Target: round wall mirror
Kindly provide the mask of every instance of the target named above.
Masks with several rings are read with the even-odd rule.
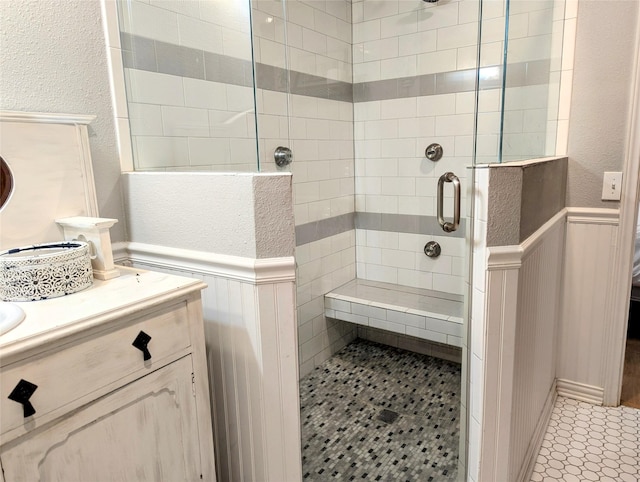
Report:
[[[7,202],[10,196],[13,189],[13,177],[10,169],[8,165],[1,156],[0,158],[0,209],[2,209]]]

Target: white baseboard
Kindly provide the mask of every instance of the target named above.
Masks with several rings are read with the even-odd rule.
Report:
[[[598,405],[603,405],[604,397],[604,388],[584,384],[564,379],[557,379],[557,391],[558,395]]]
[[[557,382],[554,382],[545,401],[544,407],[537,424],[524,460],[521,467],[517,480],[521,482],[528,482],[530,479],[549,423],[558,394],[557,389]]]

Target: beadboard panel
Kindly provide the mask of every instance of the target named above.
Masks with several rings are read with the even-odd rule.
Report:
[[[536,440],[536,434],[549,399],[555,394],[556,362],[556,344],[559,320],[565,223],[563,213],[562,218],[557,220],[537,241],[536,245],[525,251],[519,274],[518,301],[515,340],[513,386],[513,405],[510,444],[511,448],[511,459],[509,480],[519,481],[528,475],[527,468],[535,458],[542,439]],[[538,436],[545,435],[543,430]]]
[[[524,456],[521,467],[514,480],[521,482],[528,482],[530,479],[547,430],[556,401],[558,397],[556,382],[554,382],[548,393],[540,415],[537,420],[527,451]]]
[[[214,418],[219,421],[216,431],[216,448],[219,458],[223,460],[221,480],[300,480],[300,442],[298,412],[296,330],[292,307],[293,297],[293,283],[284,283],[254,287],[238,281],[206,276],[204,281],[215,287],[213,296],[204,301],[205,326],[208,331],[207,341],[209,366],[214,388]]]
[[[509,449],[511,400],[513,376],[513,358],[515,323],[518,287],[518,267],[504,267],[492,270],[489,264],[486,284],[485,343],[484,378],[481,425],[482,429],[479,471],[478,481],[497,481],[506,480]],[[491,264],[491,249],[489,249],[489,262]]]
[[[238,481],[245,480],[302,480],[301,462],[297,351],[296,302],[293,263],[275,258],[266,262],[276,269],[270,274],[260,272],[261,266],[246,258],[237,258],[206,253],[184,258],[184,268],[178,263],[175,251],[162,256],[160,247],[134,245],[132,252],[135,265],[203,279],[209,287],[203,291],[202,297],[213,419],[217,475],[220,480]],[[252,277],[248,272],[253,264],[256,270]],[[282,267],[286,265],[290,266],[288,275]],[[163,264],[162,259],[171,260]]]
[[[566,210],[554,216],[531,236],[519,245],[488,248],[486,282],[484,383],[482,407],[482,442],[479,476],[481,481],[525,480],[537,451],[550,413],[549,407],[555,394],[555,355],[559,310]]]
[[[618,231],[618,210],[598,209],[571,209],[567,218],[566,243],[564,265],[563,302],[559,341],[558,378],[569,382],[573,392],[579,395],[581,387],[589,387],[582,395],[586,398],[593,399],[593,394],[604,388],[605,382],[603,372],[606,354],[604,341],[609,336],[608,329],[609,309],[613,295],[611,291],[615,275],[611,268],[615,253]]]

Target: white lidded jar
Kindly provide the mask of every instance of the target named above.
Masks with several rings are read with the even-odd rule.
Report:
[[[0,252],[0,298],[4,301],[33,301],[63,296],[83,290],[93,285],[93,275],[90,248],[89,244],[81,241],[70,242],[47,243],[11,249]]]

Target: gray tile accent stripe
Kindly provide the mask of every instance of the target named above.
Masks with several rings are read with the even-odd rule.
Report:
[[[296,226],[295,230],[296,240],[296,246],[300,246],[348,231],[354,229],[355,225],[354,220],[355,212],[345,214],[308,223],[302,225]]]
[[[123,53],[123,63],[124,67],[190,78],[250,87],[253,86],[253,74],[252,63],[246,60],[150,39],[121,32],[121,45]]]
[[[338,81],[329,79],[323,77],[306,74],[294,71],[290,71],[291,76],[290,81],[291,93],[299,95],[309,96],[348,102],[353,102],[353,86],[351,83]],[[260,86],[260,79],[258,75],[258,86]]]
[[[158,71],[167,74],[205,80],[205,57],[203,51],[183,47],[161,42],[155,42],[156,59]]]
[[[253,83],[253,75],[252,62],[247,60],[163,42],[121,32],[121,41],[124,67],[191,78],[251,87]],[[274,91],[282,92],[348,102],[353,102],[353,88],[351,83],[332,80],[322,77],[293,71],[289,72],[285,69],[260,63],[256,63],[256,83],[258,88]]]
[[[361,229],[429,235],[445,235],[441,229],[435,216],[406,215],[377,213],[355,212],[329,218],[296,226],[296,246],[300,246],[348,231],[356,228]],[[458,230],[446,235],[452,237],[461,238],[465,236],[466,228],[466,219],[462,219]]]
[[[517,87],[535,85],[545,84],[549,82],[549,77],[551,66],[550,60],[539,60],[537,61],[524,62],[513,64],[507,64],[507,71],[506,87]]]
[[[124,33],[121,33],[121,46],[123,54],[123,64],[125,68],[134,68],[142,70],[157,72],[158,71],[155,48],[155,41],[144,37],[139,37]]]
[[[259,63],[256,66],[256,76],[257,86],[262,89],[281,92],[287,92],[289,79],[288,78],[286,69]]]
[[[463,70],[422,75],[418,76],[359,83],[353,84],[353,102],[362,102],[463,92],[471,92],[475,90],[476,80],[476,69]],[[541,60],[507,65],[507,87],[516,87],[543,84],[548,82],[550,66],[550,60]],[[502,70],[495,66],[481,68],[480,73],[486,72],[491,73],[490,69],[499,69],[498,75],[488,75],[484,78],[480,77],[479,86],[480,90],[496,89],[502,87]]]
[[[257,87],[268,90],[283,92],[289,91],[293,94],[328,99],[353,103],[353,88],[351,83],[333,80],[318,76],[293,71],[289,71],[290,77],[286,69],[259,63],[256,66],[256,77]]]
[[[362,229],[406,233],[430,235],[444,235],[452,237],[461,238],[465,236],[466,228],[466,219],[461,219],[460,227],[454,233],[444,233],[435,216],[393,214],[379,213],[357,212],[355,218],[355,225],[357,229]]]
[[[476,70],[472,69],[352,84],[263,64],[256,63],[256,86],[262,89],[347,102],[361,102],[474,91],[476,82]],[[191,48],[171,44],[121,32],[121,40],[124,67],[243,86],[253,86],[253,70],[251,61]],[[549,80],[550,60],[541,60],[507,65],[507,87],[514,87],[543,84]],[[481,72],[499,69],[498,75],[489,75],[479,81],[479,89],[496,89],[502,86],[502,70],[498,67],[482,67]]]
[[[204,52],[205,64],[205,80],[249,87],[253,87],[253,73],[252,62],[237,58],[208,52]]]

